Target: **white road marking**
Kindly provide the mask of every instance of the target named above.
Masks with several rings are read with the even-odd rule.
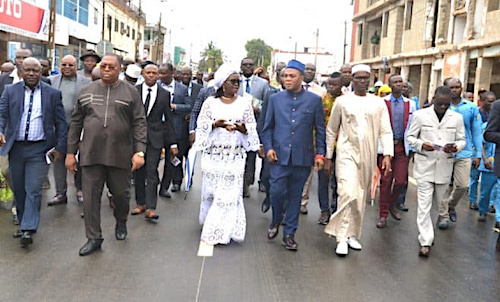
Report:
[[[205,242],[201,241],[200,242],[199,248],[197,256],[202,257],[211,257],[213,256],[214,246],[212,245],[206,244]]]
[[[203,257],[203,259],[200,274],[199,280],[197,288],[197,290],[195,302],[197,302],[199,301],[199,297],[201,285],[204,270],[204,266],[206,257]]]

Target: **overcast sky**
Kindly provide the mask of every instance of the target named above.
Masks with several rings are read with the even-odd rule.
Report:
[[[211,1],[199,0],[142,0],[142,5],[147,17],[147,23],[157,23],[161,11],[162,15],[162,25],[171,31],[171,37],[166,37],[166,44],[171,41],[172,46],[181,46],[187,51],[186,61],[189,61],[189,52],[192,51],[192,60],[198,62],[199,54],[211,40],[224,51],[227,60],[237,64],[246,54],[244,46],[247,40],[260,38],[273,48],[292,51],[297,40],[299,51],[306,47],[314,48],[316,43],[315,32],[319,27],[319,52],[327,51],[342,57],[344,30],[344,21],[348,20],[348,42],[349,44],[352,13],[351,0],[253,0],[249,1],[233,0],[215,0]],[[140,0],[133,0],[136,5]]]

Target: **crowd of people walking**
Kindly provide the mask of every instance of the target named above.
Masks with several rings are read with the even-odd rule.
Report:
[[[190,67],[177,70],[170,64],[157,65],[148,61],[138,63],[111,53],[102,57],[91,51],[79,58],[84,68],[78,72],[78,59],[70,55],[61,58],[60,74],[50,76],[29,49],[18,49],[13,66],[3,64],[0,79],[0,154],[8,157],[10,182],[14,195],[14,223],[20,225],[13,235],[25,249],[30,246],[39,227],[42,192],[49,168],[53,164],[56,195],[46,203],[50,206],[64,205],[73,198],[68,198],[67,170],[74,175],[77,202],[82,204],[87,242],[79,250],[81,256],[89,255],[100,249],[104,238],[101,228],[101,201],[105,185],[116,222],[115,235],[117,240],[126,240],[128,215],[143,216],[150,222],[161,219],[157,208],[158,197],[172,198],[171,192],[180,191],[184,180],[191,173],[184,168],[189,152],[200,152],[202,176],[199,221],[202,226],[201,240],[210,245],[244,241],[246,230],[244,199],[250,196],[250,188],[258,178],[258,189],[266,194],[261,206],[263,214],[272,208],[272,218],[266,235],[271,241],[282,231],[282,244],[288,251],[299,249],[295,238],[301,214],[307,214],[312,179],[317,174],[318,180],[319,224],[325,226],[325,233],[337,239],[336,254],[346,256],[350,249],[361,250],[361,234],[366,203],[379,182],[379,218],[375,227],[382,229],[387,226],[389,217],[401,221],[400,211],[409,211],[404,202],[410,173],[417,182],[417,223],[420,256],[428,257],[434,242],[434,229],[431,214],[433,201],[438,207],[437,228],[445,230],[458,221],[456,208],[461,199],[468,198],[470,209],[479,211],[478,221],[485,222],[489,213],[495,213],[495,229],[500,232],[500,184],[500,166],[495,166],[495,146],[500,143],[500,104],[492,91],[481,91],[477,105],[464,97],[461,80],[449,77],[435,91],[433,99],[424,101],[411,97],[412,85],[399,74],[389,75],[386,84],[373,78],[369,66],[362,64],[343,66],[319,85],[314,64],[304,64],[296,60],[277,64],[272,79],[249,58],[244,58],[238,68],[228,63],[221,65],[210,80],[198,72],[194,78]],[[131,183],[135,190],[135,207],[130,209]],[[256,160],[262,159],[260,175],[256,177]],[[161,180],[158,171],[162,158],[164,167]],[[412,161],[414,172],[408,170]]]

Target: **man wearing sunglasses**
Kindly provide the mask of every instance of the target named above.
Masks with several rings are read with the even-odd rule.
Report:
[[[77,60],[74,56],[68,55],[62,58],[60,67],[61,73],[55,76],[50,78],[52,87],[53,87],[61,91],[62,97],[62,101],[67,121],[71,121],[71,114],[75,103],[82,88],[91,82],[91,79],[77,73]],[[52,206],[67,203],[67,170],[65,166],[65,162],[64,159],[54,162],[54,167],[53,167],[56,190],[56,194],[52,200],[48,202],[48,206]],[[75,173],[75,183],[77,190],[77,201],[82,204],[83,201],[83,195],[81,185],[81,177]]]

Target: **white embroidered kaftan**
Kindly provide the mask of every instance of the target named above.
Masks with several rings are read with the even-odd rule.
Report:
[[[196,138],[193,148],[202,151],[202,173],[203,181],[199,220],[203,226],[201,240],[211,245],[220,244],[228,244],[232,240],[239,242],[244,240],[246,229],[246,220],[242,195],[244,174],[247,151],[258,151],[260,144],[256,129],[256,122],[250,99],[240,96],[231,104],[224,104],[219,98],[209,97],[203,104],[197,121]],[[238,131],[229,131],[224,128],[218,128],[212,129],[212,124],[218,119],[223,119],[230,123],[245,122],[247,134],[243,134]]]
[[[394,149],[392,129],[386,104],[382,99],[372,95],[358,96],[352,93],[336,98],[326,130],[327,158],[332,158],[335,143],[337,139],[336,166],[337,189],[338,199],[338,210],[334,213],[325,229],[326,233],[336,236],[337,242],[346,241],[350,236],[360,237],[366,199],[370,184],[376,169],[377,163],[378,140],[380,139],[383,150],[383,154],[393,156]]]

